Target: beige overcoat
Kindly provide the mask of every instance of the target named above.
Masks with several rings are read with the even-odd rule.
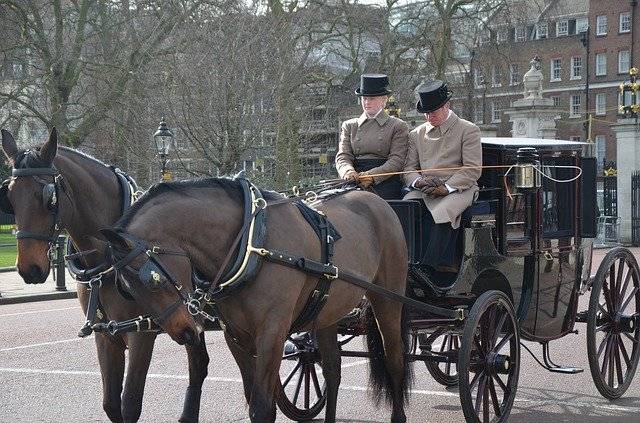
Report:
[[[405,171],[422,169],[445,168],[464,166],[482,166],[482,151],[479,127],[474,124],[459,117],[452,111],[447,120],[437,128],[428,123],[423,124],[409,133],[409,143]],[[474,169],[431,171],[421,173],[412,172],[405,175],[406,186],[410,186],[420,176],[431,175],[441,177],[450,188],[457,190],[444,197],[430,197],[418,190],[413,190],[403,198],[407,199],[422,198],[434,219],[435,223],[445,223],[450,222],[453,228],[458,228],[460,224],[460,217],[464,210],[470,206],[477,196],[478,188],[477,181],[481,174],[481,168]]]
[[[354,169],[353,163],[356,158],[363,159],[387,159],[384,164],[372,169],[368,173],[382,173],[403,171],[407,150],[408,134],[409,130],[408,126],[403,120],[389,115],[383,110],[375,118],[370,119],[363,113],[360,117],[347,120],[342,124],[338,150],[335,161],[337,171],[341,179],[348,172]],[[389,177],[373,178],[376,185]]]

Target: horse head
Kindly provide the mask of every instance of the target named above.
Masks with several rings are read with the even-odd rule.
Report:
[[[121,283],[121,288],[131,295],[144,312],[151,315],[154,321],[158,324],[180,345],[194,345],[198,343],[203,330],[184,306],[188,299],[187,292],[193,291],[191,280],[191,265],[186,254],[177,248],[164,246],[150,245],[135,236],[117,228],[107,228],[100,231],[109,243],[104,257],[110,262],[117,273],[118,283]]]
[[[12,177],[4,181],[0,189],[0,208],[5,212],[14,214],[18,231],[16,235],[18,253],[16,265],[19,273],[26,283],[44,283],[50,270],[49,257],[48,253],[59,231],[59,195],[64,187],[53,164],[58,148],[56,128],[52,128],[48,140],[37,149],[19,150],[10,131],[2,130],[2,149],[12,167]]]

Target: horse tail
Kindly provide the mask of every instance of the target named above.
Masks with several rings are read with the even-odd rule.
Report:
[[[367,330],[366,341],[369,354],[369,365],[370,371],[369,380],[369,384],[373,392],[372,397],[377,407],[384,398],[386,404],[392,405],[395,391],[392,378],[386,364],[385,353],[382,336],[379,329],[370,304],[364,310],[364,317],[367,324]],[[410,388],[413,382],[413,368],[410,362],[405,358],[403,361],[403,375],[399,395],[401,395],[404,403],[407,403]],[[405,353],[410,350],[409,327],[409,320],[405,309],[403,306],[401,322],[402,338]]]

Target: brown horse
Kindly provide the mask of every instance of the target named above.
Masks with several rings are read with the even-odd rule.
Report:
[[[99,229],[111,224],[121,216],[122,202],[119,184],[116,175],[109,167],[95,159],[75,150],[58,146],[56,132],[53,128],[47,141],[38,149],[26,151],[19,150],[13,137],[8,131],[2,130],[2,148],[14,169],[20,169],[19,176],[11,178],[4,199],[13,210],[19,232],[17,243],[18,251],[17,268],[26,283],[43,283],[49,272],[48,252],[50,237],[56,232],[55,223],[67,230],[79,252],[96,248],[96,237],[100,237]],[[103,385],[103,408],[112,422],[137,421],[141,412],[143,390],[156,335],[152,333],[132,333],[115,336],[98,333],[95,338]],[[188,347],[190,381],[181,421],[198,421],[201,386],[207,374],[208,358],[204,342],[194,347]],[[125,300],[118,292],[112,279],[105,279],[99,293],[102,312],[106,314],[105,319],[124,320],[142,314],[136,302]],[[89,295],[86,285],[78,283],[78,297],[85,313]],[[98,266],[103,259],[98,255],[85,257],[87,269]],[[126,381],[123,387],[126,348],[130,349]],[[52,200],[52,193],[57,197]]]
[[[140,305],[154,316],[162,316],[162,326],[175,341],[181,343],[197,338],[203,327],[181,304],[190,286],[192,267],[213,281],[243,224],[243,207],[240,183],[223,178],[158,184],[154,187],[128,211],[113,229],[102,231],[110,242],[117,266],[128,263],[118,275]],[[283,344],[294,320],[298,316],[316,285],[318,277],[276,263],[264,262],[256,276],[240,289],[216,303],[225,331],[227,342],[240,368],[251,420],[255,422],[273,421],[275,417],[274,393],[277,388]],[[404,296],[407,271],[407,251],[399,219],[385,201],[368,192],[353,191],[324,202],[319,207],[328,217],[343,237],[335,245],[335,266]],[[391,422],[405,422],[404,404],[410,377],[409,368],[404,356],[402,305],[377,294],[367,292],[377,323],[369,340],[371,377],[378,401],[384,392],[392,407]],[[340,356],[336,341],[336,323],[360,302],[366,291],[339,279],[332,281],[327,302],[315,320],[304,329],[317,331],[324,376],[327,383],[327,421],[335,421],[335,406],[340,376]],[[268,207],[265,247],[319,260],[320,246],[317,236],[295,206],[285,203]],[[161,268],[150,273],[154,279],[165,281],[154,288],[141,278],[143,267],[151,263],[148,254],[136,254],[141,243],[160,252]],[[265,200],[272,203],[283,198],[272,193],[264,193]]]

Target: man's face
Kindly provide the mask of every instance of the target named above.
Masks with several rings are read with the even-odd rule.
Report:
[[[440,126],[447,119],[450,107],[449,101],[439,108],[429,113],[425,113],[424,115],[427,122],[434,126]]]
[[[369,117],[373,117],[385,106],[388,96],[363,96],[361,101],[363,110]]]

